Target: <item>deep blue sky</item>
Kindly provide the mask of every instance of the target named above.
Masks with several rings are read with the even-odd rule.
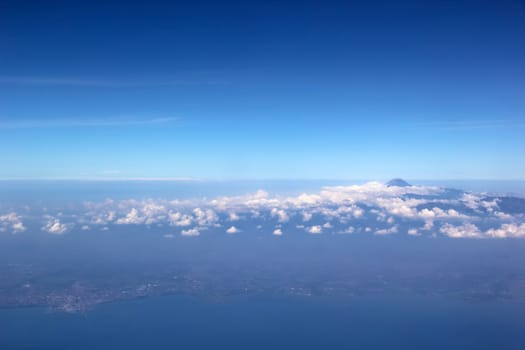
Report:
[[[525,6],[523,1],[364,1],[357,5],[350,2],[221,1],[143,2],[139,5],[125,1],[0,1],[0,178],[194,177],[216,179],[267,178],[386,179],[395,176],[424,179],[525,179]]]

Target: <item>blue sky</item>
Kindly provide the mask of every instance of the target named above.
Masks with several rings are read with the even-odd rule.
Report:
[[[0,178],[156,178],[189,177],[208,179],[386,179],[398,176],[413,179],[525,179],[525,7],[521,1],[434,1],[368,2],[358,5],[347,2],[204,2],[166,3],[152,1],[139,5],[115,1],[65,2],[53,1],[3,1],[0,13],[0,144],[2,163]]]

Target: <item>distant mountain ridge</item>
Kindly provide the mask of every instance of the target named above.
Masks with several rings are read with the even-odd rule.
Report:
[[[394,178],[386,183],[386,186],[389,187],[409,187],[412,185],[400,178]]]

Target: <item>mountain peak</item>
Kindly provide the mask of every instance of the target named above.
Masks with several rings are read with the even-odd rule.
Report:
[[[412,186],[404,180],[400,178],[396,178],[387,182],[386,185],[388,187],[395,187],[393,186],[400,187],[405,187]]]

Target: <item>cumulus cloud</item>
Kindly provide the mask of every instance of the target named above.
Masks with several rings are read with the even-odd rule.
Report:
[[[525,237],[525,223],[518,224],[512,223],[508,223],[502,224],[498,227],[489,229],[485,231],[480,230],[475,224],[467,223],[455,226],[450,224],[445,224],[439,230],[446,235],[453,238],[521,238]]]
[[[273,235],[280,236],[283,234],[282,229],[278,228],[277,228],[273,231]]]
[[[188,226],[192,225],[193,221],[193,219],[190,215],[179,213],[181,212],[175,212],[173,213],[169,213],[168,218],[169,216],[169,221],[172,226],[179,226],[181,227]]]
[[[519,225],[513,223],[509,224],[502,224],[499,228],[495,229],[489,229],[486,233],[487,236],[497,238],[510,238],[525,237],[525,222]]]
[[[375,234],[380,235],[386,235],[396,233],[398,232],[398,228],[397,226],[393,226],[391,227],[386,229],[382,229],[376,230]]]
[[[131,208],[131,210],[127,213],[125,217],[121,218],[116,221],[116,224],[141,224],[145,221],[145,217],[139,215],[139,211],[135,208]]]
[[[67,232],[70,225],[68,225],[61,223],[59,219],[55,218],[50,218],[46,224],[42,227],[42,230],[48,233],[53,234],[59,235],[63,234]]]
[[[342,231],[340,231],[340,233],[345,234],[353,234],[355,232],[355,228],[351,226],[350,226],[346,228]]]
[[[0,232],[4,232],[19,233],[25,231],[26,229],[21,219],[21,217],[14,212],[10,212],[10,213],[4,215],[0,215]]]
[[[195,208],[193,211],[194,216],[195,214],[195,219],[198,224],[198,225],[202,226],[215,225],[219,219],[217,214],[213,210],[209,209],[203,210],[200,208]]]
[[[199,236],[200,234],[200,232],[198,228],[190,228],[192,229],[183,230],[181,231],[181,235],[184,236]]]
[[[241,231],[234,226],[232,226],[230,227],[226,230],[226,233],[231,234],[235,234]]]
[[[455,226],[447,223],[440,228],[440,232],[450,237],[455,238],[478,238],[482,237],[482,233],[476,225],[471,223],[466,223],[461,225]]]
[[[424,186],[390,187],[376,181],[360,185],[323,187],[320,191],[293,196],[271,195],[263,190],[239,196],[224,196],[211,199],[144,199],[110,200],[85,204],[85,212],[77,214],[79,227],[94,229],[126,224],[145,225],[151,229],[171,226],[180,231],[181,235],[192,236],[221,232],[236,233],[240,231],[237,227],[253,224],[254,228],[268,227],[266,223],[273,225],[274,229],[268,229],[268,234],[282,234],[282,224],[289,223],[290,230],[298,229],[311,234],[332,233],[350,233],[357,232],[384,235],[399,233],[415,236],[442,235],[455,238],[522,238],[525,215],[505,211],[501,208],[499,199],[481,194],[447,191],[443,188]],[[11,213],[0,216],[0,231],[22,232],[25,228],[18,215]],[[56,229],[63,225],[59,222]],[[54,215],[64,220],[63,216]]]
[[[289,217],[285,210],[282,209],[272,208],[271,212],[270,212],[272,217],[277,217],[279,222],[283,223],[289,221]]]
[[[319,225],[315,225],[307,228],[307,232],[311,234],[321,234],[322,232],[322,227]]]
[[[352,213],[355,218],[359,218],[363,215],[364,211],[361,208],[357,207],[354,206],[352,212]]]
[[[307,222],[311,220],[313,216],[314,215],[310,212],[303,212],[302,214],[302,218],[303,222]]]
[[[232,221],[239,221],[240,219],[240,218],[237,213],[233,212],[230,212],[229,215],[229,220]]]

